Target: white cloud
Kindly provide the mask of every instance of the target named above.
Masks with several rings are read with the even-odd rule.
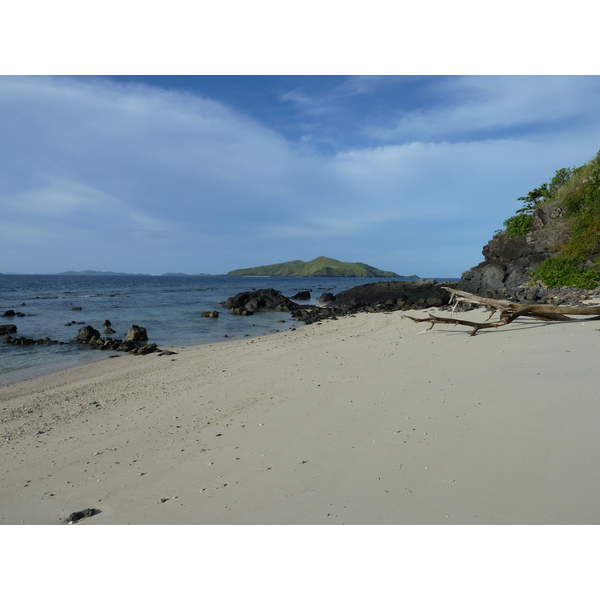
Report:
[[[237,267],[242,253],[253,265],[326,253],[337,258],[342,251],[380,267],[378,256],[400,256],[409,253],[424,264],[416,249],[426,237],[428,248],[419,252],[433,254],[435,233],[448,245],[445,226],[468,228],[454,233],[464,239],[478,232],[469,252],[457,248],[451,264],[462,262],[464,270],[480,260],[480,248],[515,208],[516,198],[549,178],[557,168],[579,164],[597,152],[600,121],[591,111],[598,99],[595,79],[569,80],[568,89],[551,79],[475,78],[434,80],[438,94],[447,99],[434,109],[411,113],[385,131],[372,131],[377,143],[323,156],[309,146],[318,134],[305,143],[287,141],[281,134],[218,101],[186,93],[72,78],[0,78],[0,120],[4,134],[0,143],[0,192],[4,229],[23,233],[0,239],[2,253],[41,256],[58,271],[75,267],[64,263],[66,244],[72,249],[68,259],[88,263],[79,267],[138,272],[188,271],[223,272]],[[352,79],[331,94],[365,95],[390,83],[376,79]],[[573,126],[546,129],[544,134],[501,136],[503,129],[568,120]],[[331,98],[319,98],[314,107],[326,114]],[[295,91],[295,100],[310,105],[312,99]],[[478,135],[499,127],[497,139]],[[112,268],[115,260],[129,260],[129,267]],[[448,250],[438,258],[449,264]]]
[[[463,137],[476,134],[479,138],[493,135],[501,137],[508,130],[509,136],[514,128],[552,126],[556,129],[567,126],[573,127],[572,119],[579,120],[578,126],[582,127],[581,119],[588,115],[593,120],[588,124],[597,127],[596,118],[600,81],[597,77],[544,76],[532,77],[488,76],[472,76],[441,79],[432,92],[443,102],[427,107],[422,107],[402,113],[397,120],[390,120],[387,126],[365,128],[364,133],[376,139],[388,142],[399,139],[430,140],[451,135]]]

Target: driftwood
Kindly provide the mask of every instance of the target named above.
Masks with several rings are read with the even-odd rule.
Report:
[[[541,304],[524,304],[503,300],[484,298],[464,291],[443,287],[451,293],[450,302],[455,301],[453,313],[460,302],[485,306],[491,309],[491,313],[486,322],[481,323],[460,319],[430,315],[429,317],[417,318],[402,314],[403,318],[408,318],[416,322],[428,322],[432,324],[426,331],[431,330],[436,323],[444,323],[472,327],[471,336],[475,335],[480,329],[495,328],[506,325],[520,317],[528,317],[544,321],[569,321],[574,320],[566,315],[593,316],[589,320],[600,320],[600,306],[577,307],[573,306],[560,306]],[[489,321],[496,312],[500,313],[497,321]]]

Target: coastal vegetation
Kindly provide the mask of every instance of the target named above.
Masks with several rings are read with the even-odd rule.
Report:
[[[524,204],[515,215],[504,221],[505,230],[496,233],[509,238],[526,235],[535,229],[535,218],[539,211],[553,210],[562,217],[553,227],[564,227],[567,231],[566,241],[560,244],[555,255],[547,257],[539,267],[530,273],[531,281],[539,281],[550,287],[570,286],[585,289],[597,288],[600,282],[600,151],[596,156],[584,165],[578,167],[558,169],[551,180],[518,199]]]
[[[384,271],[363,263],[344,262],[322,256],[307,262],[298,260],[231,271],[225,275],[232,276],[260,276],[283,277],[403,277],[391,271]],[[415,275],[406,278],[419,278]]]

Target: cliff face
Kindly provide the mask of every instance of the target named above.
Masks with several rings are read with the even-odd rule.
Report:
[[[497,289],[514,287],[529,281],[529,273],[538,268],[547,257],[558,255],[561,249],[570,237],[570,226],[559,203],[535,210],[532,217],[531,232],[510,238],[504,231],[489,242],[483,249],[484,261],[464,273],[457,287],[465,291],[481,295],[489,289]]]

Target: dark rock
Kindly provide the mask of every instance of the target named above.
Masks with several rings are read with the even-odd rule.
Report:
[[[299,305],[283,295],[278,291],[273,289],[261,289],[252,291],[239,293],[235,296],[231,297],[226,301],[221,303],[223,307],[229,309],[232,314],[251,314],[261,310],[286,312],[296,309]],[[241,309],[242,312],[234,312],[230,309]]]
[[[11,309],[4,312],[2,316],[7,318],[18,317],[23,317],[27,316],[24,313],[20,312],[15,312],[15,311]]]
[[[3,339],[4,343],[13,345],[26,346],[34,345],[36,343],[34,339],[26,338],[21,336],[13,337],[9,335],[5,335]]]
[[[71,310],[76,311],[81,311],[82,309],[82,307],[72,307]]]
[[[291,297],[291,300],[302,300],[300,301],[310,300],[311,296],[311,295],[310,291],[301,291]]]
[[[329,307],[345,307],[349,310],[356,310],[357,308],[369,306],[375,309],[379,304],[386,308],[399,309],[399,303],[406,307],[417,304],[421,299],[423,303],[427,300],[439,306],[448,303],[450,295],[443,287],[453,287],[449,284],[439,283],[432,279],[422,279],[415,281],[393,281],[377,282],[363,285],[338,293],[335,301],[329,303]]]
[[[433,296],[425,299],[425,304],[429,307],[438,307],[442,306],[443,303],[441,298]]]
[[[101,325],[104,327],[111,327],[112,324],[110,320],[107,319],[103,321]]]
[[[131,325],[125,337],[126,341],[137,343],[144,343],[148,341],[147,333],[145,328],[135,325]]]
[[[329,292],[325,292],[319,297],[318,301],[323,303],[327,302],[331,302],[335,300],[336,299],[335,295]]]
[[[302,305],[292,312],[293,318],[303,321],[308,324],[318,322],[324,319],[336,319],[341,316],[348,315],[358,312],[387,312],[420,308],[441,307],[447,304],[451,293],[441,288],[450,287],[456,284],[440,283],[432,279],[413,281],[388,281],[371,283],[355,287],[339,293],[325,306]]]
[[[112,334],[116,333],[116,331],[110,327],[110,325],[104,327],[104,333],[108,335],[112,335]]]
[[[242,307],[239,307],[235,308],[231,308],[229,312],[233,315],[240,316],[250,316],[254,314],[254,311],[246,309],[247,308]]]
[[[137,346],[132,341],[128,341],[126,340],[122,342],[119,342],[116,348],[115,349],[119,351],[125,352],[129,352],[134,349],[137,349]]]
[[[79,329],[78,334],[75,341],[82,343],[90,343],[93,338],[100,338],[100,332],[89,325],[87,325]]]
[[[101,511],[97,509],[89,508],[84,509],[84,510],[71,513],[66,521],[71,524],[72,523],[76,523],[86,518],[99,514]]]
[[[205,311],[201,313],[202,318],[203,317],[210,318],[218,318],[219,316],[219,312],[217,311]]]
[[[18,332],[17,331],[17,326],[13,324],[8,324],[4,325],[0,325],[0,335],[10,334]]]
[[[155,343],[153,343],[142,347],[138,349],[137,354],[142,355],[146,355],[150,353],[156,352],[160,350]]]

